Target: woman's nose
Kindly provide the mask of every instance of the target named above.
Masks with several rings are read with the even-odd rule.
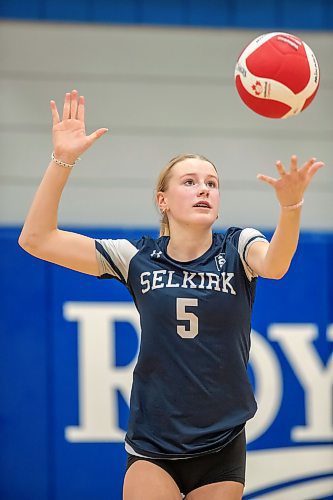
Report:
[[[204,194],[208,194],[209,192],[209,190],[206,184],[201,184],[199,187],[199,193],[200,195]]]

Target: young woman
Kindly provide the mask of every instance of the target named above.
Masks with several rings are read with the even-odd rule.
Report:
[[[33,201],[19,239],[19,244],[28,252],[41,259],[101,278],[116,278],[130,289],[141,319],[142,335],[139,357],[133,375],[128,431],[125,439],[128,461],[124,484],[124,500],[178,500],[185,494],[187,500],[241,499],[243,491],[245,471],[245,422],[255,415],[256,405],[246,372],[249,353],[251,313],[257,276],[279,279],[287,272],[298,242],[303,194],[313,176],[324,163],[311,159],[299,169],[296,157],[292,156],[289,172],[280,162],[276,163],[279,175],[277,179],[262,175],[257,177],[273,187],[280,205],[280,219],[270,243],[257,229],[230,228],[223,234],[212,233],[212,226],[218,216],[219,202],[219,180],[215,166],[206,158],[196,155],[185,155],[174,158],[161,173],[157,186],[156,201],[162,215],[161,238],[144,237],[137,241],[121,240],[97,240],[57,228],[57,213],[61,195],[73,165],[80,155],[108,130],[103,128],[86,137],[84,117],[84,98],[73,91],[65,96],[62,121],[59,116],[55,102],[51,101],[54,153]]]

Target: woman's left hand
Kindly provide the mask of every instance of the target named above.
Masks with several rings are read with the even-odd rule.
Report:
[[[313,158],[310,159],[299,168],[297,164],[297,157],[293,155],[290,162],[290,171],[286,171],[280,160],[275,163],[280,176],[278,179],[258,173],[257,178],[269,184],[274,188],[278,199],[281,206],[291,206],[300,202],[303,198],[305,190],[318,170],[324,165],[324,163]]]

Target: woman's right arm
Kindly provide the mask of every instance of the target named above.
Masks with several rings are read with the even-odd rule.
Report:
[[[84,273],[97,276],[99,272],[96,256],[94,239],[75,233],[58,229],[58,209],[63,189],[71,172],[71,168],[61,166],[51,161],[38,188],[27,216],[19,238],[19,245],[29,253],[41,259]],[[51,100],[51,106],[53,121],[53,141],[55,158],[59,159],[66,163],[73,164],[79,156],[108,130],[104,128],[100,129],[86,137],[84,118],[84,100],[83,96],[78,97],[77,92],[73,91],[65,96],[62,122],[59,117],[55,102]]]

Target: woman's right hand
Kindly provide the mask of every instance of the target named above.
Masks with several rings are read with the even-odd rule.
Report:
[[[84,116],[85,112],[85,101],[83,96],[78,96],[76,89],[70,93],[66,93],[64,103],[62,120],[61,122],[55,101],[51,100],[50,104],[53,122],[53,129],[52,133],[55,158],[67,163],[73,164],[81,154],[85,152],[96,140],[107,132],[108,128],[101,128],[86,136]]]

